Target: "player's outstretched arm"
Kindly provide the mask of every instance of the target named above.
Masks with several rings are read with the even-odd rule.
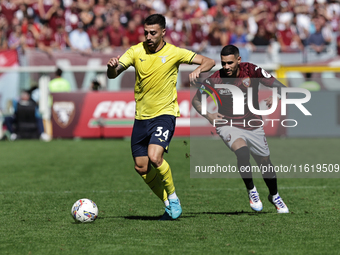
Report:
[[[195,109],[199,114],[205,118],[212,124],[213,124],[215,119],[222,119],[224,116],[222,114],[218,113],[213,113],[207,112],[207,114],[203,115],[202,112],[201,93],[200,95],[199,89],[198,91],[195,95],[192,100],[192,104]]]
[[[119,60],[120,56],[115,57],[117,58],[112,58],[108,61],[107,66],[108,67],[107,72],[107,76],[109,79],[113,79],[115,78],[121,73],[125,70],[123,66],[119,64]]]
[[[215,62],[213,59],[206,57],[202,55],[197,54],[194,58],[192,62],[194,64],[200,65],[193,71],[193,72],[189,74],[189,78],[190,82],[191,83],[195,82],[199,77],[200,73],[209,71],[210,70],[215,66]]]
[[[281,99],[281,89],[282,87],[286,87],[286,86],[276,79],[275,79],[272,85],[272,88],[277,88],[278,90],[278,99]],[[267,98],[263,101],[265,101],[268,108],[272,108],[271,107],[273,103],[273,97],[271,96]]]
[[[196,93],[192,100],[192,104],[194,108],[198,113],[202,115],[201,112],[202,112],[202,108],[201,97],[199,94],[200,93]]]

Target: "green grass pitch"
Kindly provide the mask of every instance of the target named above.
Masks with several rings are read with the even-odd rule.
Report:
[[[183,208],[183,215],[179,220],[168,222],[157,221],[164,211],[162,202],[151,192],[134,170],[129,140],[55,140],[49,143],[30,141],[0,142],[0,216],[0,254],[166,254],[339,254],[340,248],[339,236],[340,210],[340,179],[334,178],[325,179],[315,178],[306,179],[286,178],[278,180],[280,194],[288,206],[291,213],[284,215],[277,214],[275,208],[267,200],[268,191],[262,179],[255,179],[255,183],[260,193],[265,209],[260,213],[251,212],[245,188],[241,179],[218,179],[190,178],[189,166],[190,138],[177,138],[172,141],[169,154],[165,156],[172,168],[177,193],[180,197]],[[289,139],[269,138],[268,142],[272,153],[273,164],[304,163],[314,164],[323,163],[339,163],[339,149],[340,139]],[[75,224],[71,216],[70,211],[73,203],[79,198],[89,198],[96,202],[99,208],[99,217],[94,223],[84,224]],[[226,149],[226,160],[235,164],[234,156]]]

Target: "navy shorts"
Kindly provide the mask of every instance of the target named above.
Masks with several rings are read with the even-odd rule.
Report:
[[[168,147],[172,138],[173,134],[175,130],[176,121],[176,117],[171,115],[162,115],[151,119],[143,120],[136,120],[135,118],[131,139],[131,145],[132,153],[133,157],[148,156],[148,144],[156,144],[162,146],[167,153],[168,151]]]

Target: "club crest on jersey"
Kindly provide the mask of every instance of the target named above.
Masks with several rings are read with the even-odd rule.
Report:
[[[250,85],[250,78],[248,77],[244,79],[243,78],[242,82],[244,86],[248,88]]]
[[[230,142],[231,140],[231,135],[229,133],[226,138],[226,142]]]
[[[162,63],[165,63],[166,61],[166,57],[168,57],[168,55],[166,56],[158,56],[162,59]]]

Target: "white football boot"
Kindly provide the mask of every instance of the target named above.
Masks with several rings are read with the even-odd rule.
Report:
[[[273,196],[269,195],[268,198],[268,199],[276,208],[277,209],[277,213],[289,213],[289,210],[285,203],[283,201],[281,197],[280,197],[278,193],[277,194]]]
[[[250,207],[255,211],[261,211],[263,208],[263,206],[256,188],[255,186],[252,190],[248,190],[248,194],[250,203]]]

